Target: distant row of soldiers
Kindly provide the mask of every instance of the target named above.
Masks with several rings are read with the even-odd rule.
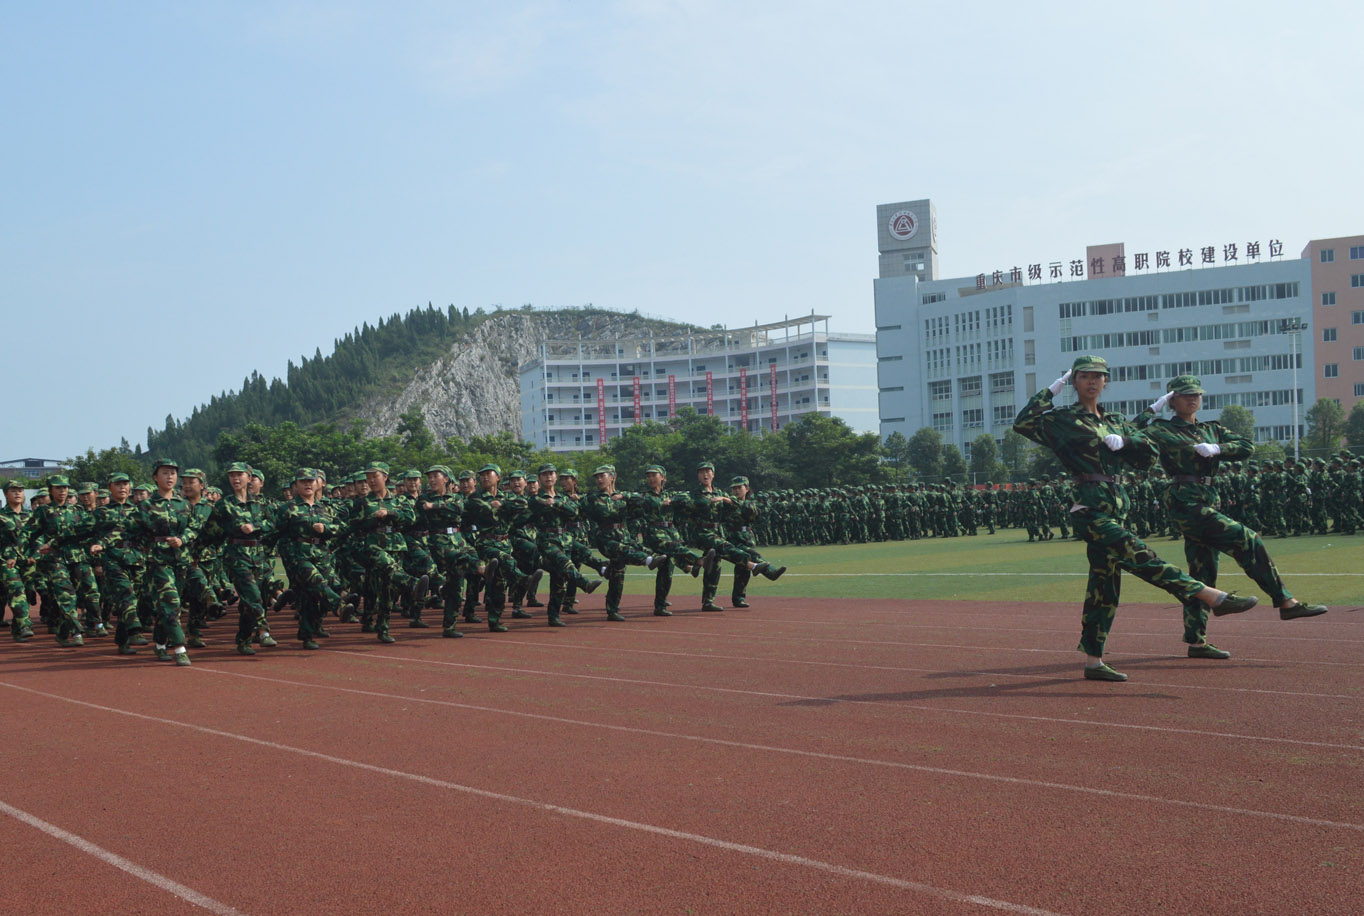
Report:
[[[207,487],[203,472],[163,458],[154,463],[153,483],[134,487],[126,474],[112,474],[106,491],[56,475],[26,508],[22,481],[5,482],[5,506],[0,512],[0,557],[12,636],[20,642],[33,637],[32,604],[61,647],[81,646],[85,636],[113,635],[118,654],[133,655],[150,642],[158,659],[190,665],[187,649],[205,645],[205,630],[233,604],[238,606],[237,651],[245,656],[274,645],[266,612],[293,606],[303,648],[317,649],[329,614],[391,643],[390,618],[400,612],[412,627],[425,627],[423,609],[440,607],[444,636],[459,638],[458,621],[484,623],[476,612],[482,606],[490,631],[506,632],[502,617],[509,603],[514,617],[529,617],[528,607],[545,606],[550,626],[563,626],[562,613],[576,614],[576,591],[590,592],[607,581],[606,617],[620,622],[625,568],[637,565],[655,572],[654,614],[667,617],[673,568],[702,579],[702,611],[721,611],[716,599],[723,561],[734,569],[730,606],[747,607],[746,590],[754,574],[775,580],[785,572],[758,553],[753,530],[759,515],[746,478],[734,477],[727,493],[713,487],[714,465],[702,461],[694,489],[668,491],[664,468],[652,465],[639,492],[617,492],[613,466],[597,467],[588,493],[578,493],[577,471],[544,465],[532,476],[514,469],[502,486],[502,470],[494,464],[456,474],[443,465],[391,476],[389,466],[377,461],[328,490],[320,470],[301,468],[278,500],[264,496],[264,475],[241,462],[228,467],[226,490]],[[548,605],[535,598],[537,583],[549,576]],[[288,582],[275,574],[277,556]]]
[[[979,488],[953,484],[893,485],[855,485],[817,489],[772,491],[756,497],[764,510],[755,526],[759,545],[823,545],[977,535],[983,527],[991,535],[1001,528],[1027,531],[1029,542],[1071,536],[1068,514],[1074,502],[1070,483],[1063,474],[1054,480],[1046,476],[1019,484]],[[1364,471],[1359,460],[1344,450],[1329,461],[1322,458],[1268,462],[1249,461],[1223,464],[1216,479],[1224,513],[1266,535],[1284,537],[1311,534],[1356,534],[1364,517]],[[1160,468],[1125,475],[1123,481],[1134,502],[1128,519],[1139,537],[1179,535],[1164,506],[1168,480]]]

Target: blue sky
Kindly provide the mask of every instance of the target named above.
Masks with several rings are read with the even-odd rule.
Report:
[[[1129,252],[1280,238],[1291,257],[1310,239],[1364,233],[1357,42],[1364,13],[1350,3],[977,4],[757,2],[506,3],[186,2],[6,4],[0,12],[0,82],[6,125],[0,266],[10,380],[56,409],[0,430],[0,457],[63,457],[143,436],[258,369],[270,378],[363,321],[428,303],[461,307],[595,305],[711,324],[765,322],[812,311],[835,315],[834,330],[871,331],[876,204],[930,196],[938,206],[942,270],[948,277],[1081,256],[1085,244],[1126,241]]]

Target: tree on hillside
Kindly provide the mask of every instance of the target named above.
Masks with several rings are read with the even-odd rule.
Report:
[[[1223,408],[1220,413],[1219,422],[1229,430],[1247,439],[1254,440],[1255,417],[1252,411],[1242,405],[1232,404]]]
[[[151,481],[150,469],[137,459],[126,447],[126,439],[122,446],[117,448],[107,448],[97,452],[92,448],[87,450],[85,455],[69,459],[64,463],[69,470],[68,475],[73,484],[84,482],[93,482],[102,487],[106,487],[109,476],[115,473],[126,473],[135,484]]]
[[[1345,414],[1339,402],[1330,398],[1319,398],[1306,414],[1308,428],[1306,440],[1310,448],[1321,453],[1330,453],[1338,449],[1345,427]]]
[[[909,437],[908,452],[908,461],[921,477],[934,481],[942,475],[943,448],[942,437],[938,431],[924,426]]]
[[[396,430],[399,435],[403,437],[404,444],[409,448],[417,450],[423,450],[428,449],[434,445],[434,436],[427,427],[422,410],[418,407],[414,407],[400,415]]]

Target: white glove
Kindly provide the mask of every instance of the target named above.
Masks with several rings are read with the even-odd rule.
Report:
[[[1103,439],[1104,444],[1112,451],[1119,451],[1124,447],[1125,441],[1122,436],[1115,434],[1108,434]]]
[[[1050,385],[1049,389],[1053,396],[1059,395],[1062,389],[1066,387],[1072,374],[1071,370],[1067,370],[1064,374]]]
[[[1199,456],[1207,458],[1220,455],[1221,451],[1220,445],[1213,443],[1199,443],[1194,446],[1194,450]]]
[[[1173,396],[1173,392],[1168,392],[1150,405],[1151,410],[1155,413],[1159,414],[1164,410]]]

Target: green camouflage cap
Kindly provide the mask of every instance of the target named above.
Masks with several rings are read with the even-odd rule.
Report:
[[[714,465],[711,461],[703,460],[696,465],[695,470],[699,472],[700,470],[707,469],[714,470]]]
[[[744,476],[736,476],[731,479],[730,488],[741,486],[749,486],[749,479]]]
[[[1092,355],[1084,355],[1076,358],[1072,364],[1071,373],[1086,372],[1098,372],[1108,375],[1109,371],[1107,363],[1104,358]]]
[[[507,476],[509,480],[520,478],[524,479],[526,475],[525,471],[520,469],[513,469]]]
[[[265,477],[262,471],[248,465],[248,470],[251,476],[261,480],[263,485],[265,481]]]
[[[324,470],[320,468],[313,468],[316,479],[326,482],[327,478],[326,474]]]
[[[110,475],[107,481],[108,486],[118,482],[130,482],[130,478],[128,474],[120,472],[117,472]]]
[[[93,482],[80,482],[77,488],[77,495],[95,494],[98,490],[97,484]]]
[[[500,466],[493,463],[488,463],[481,467],[478,472],[480,474],[487,472],[492,472],[498,474],[500,478],[502,472]]]
[[[205,478],[204,472],[200,469],[196,468],[189,468],[182,471],[179,476],[182,480],[188,478],[195,478],[203,481]]]
[[[380,461],[372,461],[364,468],[363,473],[367,474],[371,472],[378,472],[383,473],[386,477],[390,475],[390,467],[387,463]]]
[[[603,474],[615,474],[614,466],[606,464],[597,467],[593,472],[593,477]]]
[[[437,464],[432,466],[427,469],[426,474],[428,475],[432,473],[441,473],[448,479],[454,478],[450,469],[446,466]]]
[[[414,468],[409,468],[399,478],[404,480],[409,479],[422,479],[423,475],[420,471]]]
[[[46,487],[70,487],[70,479],[63,475],[53,475],[47,479]]]
[[[232,462],[226,469],[226,473],[250,473],[250,466],[244,462]]]
[[[537,476],[548,473],[557,473],[557,467],[549,463],[541,465],[537,470]]]
[[[142,490],[141,491],[151,492],[153,488],[150,484],[140,483],[133,487],[134,491]]]
[[[27,489],[25,482],[18,478],[14,479],[9,479],[4,481],[3,489],[6,490],[18,488],[19,489]]]
[[[571,478],[576,480],[579,476],[576,470],[572,468],[565,468],[558,473],[561,478]]]
[[[655,465],[650,465],[645,468],[645,473],[657,473],[666,477],[666,472],[661,465],[653,464]]]
[[[155,473],[160,467],[170,467],[179,470],[178,462],[173,459],[165,457],[161,457],[154,460],[152,464],[152,472]]]
[[[296,470],[293,476],[293,481],[296,482],[304,480],[314,480],[316,476],[315,471],[310,468],[303,467]]]
[[[475,479],[476,475],[474,471],[467,469],[460,471],[458,476],[458,480]]]
[[[1167,391],[1177,395],[1183,395],[1206,394],[1206,391],[1202,388],[1200,379],[1192,375],[1181,375],[1171,380],[1167,385]]]

